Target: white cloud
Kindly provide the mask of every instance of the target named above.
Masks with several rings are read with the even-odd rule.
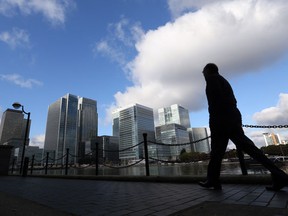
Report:
[[[33,79],[24,79],[21,75],[17,74],[0,74],[0,79],[3,80],[10,82],[19,86],[23,88],[31,88],[35,85],[41,86],[43,83],[37,80]]]
[[[131,23],[126,17],[121,17],[120,21],[116,23],[112,23],[108,25],[108,36],[95,44],[93,47],[93,52],[96,56],[96,54],[100,54],[107,57],[113,61],[117,63],[124,68],[127,63],[127,55],[130,51],[134,50],[134,45],[136,41],[140,40],[143,35],[144,35],[144,31],[143,31],[140,23]]]
[[[16,15],[18,11],[25,15],[37,14],[38,13],[42,14],[48,21],[54,25],[63,24],[65,23],[66,14],[68,9],[76,7],[75,6],[74,0],[21,0],[1,0],[0,5],[0,14],[6,15],[7,16],[11,16]]]
[[[44,134],[40,134],[42,135],[37,135],[31,138],[30,141],[29,145],[32,146],[39,146],[40,148],[44,148],[44,144],[45,136]]]
[[[218,3],[222,1],[220,0],[168,0],[168,3],[169,9],[173,18],[176,18],[182,15],[188,11],[198,10],[199,9],[203,6],[214,2]]]
[[[7,44],[13,49],[14,49],[17,47],[28,47],[30,46],[30,42],[29,35],[25,30],[17,28],[13,28],[12,31],[4,31],[0,33],[0,41],[1,41]]]
[[[272,1],[268,0],[236,0],[232,1],[205,1],[205,5],[198,9],[184,15],[155,30],[150,30],[136,43],[137,55],[127,66],[134,85],[126,88],[125,92],[119,92],[115,93],[116,106],[123,106],[133,103],[139,103],[156,109],[165,106],[177,103],[182,105],[192,111],[202,109],[206,104],[206,98],[204,94],[205,83],[201,73],[204,66],[209,62],[215,62],[220,68],[220,73],[227,77],[238,76],[249,71],[255,71],[273,63],[287,52],[288,21],[288,2],[281,0]]]
[[[267,108],[262,110],[263,111],[258,112],[253,115],[253,119],[260,125],[287,125],[288,123],[288,93],[281,93],[279,96],[279,100],[276,106]]]

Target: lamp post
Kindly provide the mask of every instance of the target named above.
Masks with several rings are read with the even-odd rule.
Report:
[[[27,119],[25,133],[23,145],[23,147],[21,161],[20,170],[20,174],[22,174],[23,169],[23,165],[25,152],[25,148],[28,135],[28,131],[30,118],[30,112],[25,112],[24,108],[25,107],[18,102],[14,102],[12,106],[16,109],[22,108],[22,113],[27,114]]]

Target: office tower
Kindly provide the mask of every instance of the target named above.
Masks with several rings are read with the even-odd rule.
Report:
[[[65,95],[49,106],[48,111],[46,130],[44,146],[44,151],[53,154],[49,157],[56,159],[63,157],[66,153],[69,148],[69,154],[75,156],[79,156],[79,149],[81,149],[81,143],[82,143],[97,136],[97,112],[96,101],[89,99],[79,97],[71,94]],[[70,157],[70,163],[74,163],[77,161],[75,157]],[[61,160],[56,160],[56,163],[64,163],[64,158]]]
[[[99,146],[99,150],[102,150],[100,151],[99,152],[99,157],[102,157],[103,162],[107,164],[119,164],[119,137],[109,136],[100,136],[96,139]]]
[[[266,146],[271,145],[277,145],[281,144],[281,140],[279,134],[269,133],[263,133],[263,134],[265,141]]]
[[[138,104],[134,104],[129,106],[115,110],[112,114],[113,114],[113,136],[119,136],[119,158],[125,163],[130,161],[139,159],[143,157],[143,145],[135,146],[143,141],[143,133],[147,133],[147,140],[155,140],[154,124],[153,109]],[[131,148],[126,151],[120,151],[127,148]],[[133,148],[129,147],[136,146]]]
[[[189,111],[178,104],[175,104],[168,107],[158,109],[159,124],[156,128],[156,138],[157,142],[161,142],[167,144],[181,144],[190,142],[189,138],[189,134],[186,129],[190,127]],[[184,149],[188,152],[192,151],[190,145],[178,146],[164,146],[158,145],[157,150],[158,158],[162,159],[175,160],[179,157],[181,150]]]
[[[90,151],[91,153],[91,148],[87,147],[86,143],[97,137],[98,133],[98,122],[97,105],[95,100],[90,99],[81,97],[78,101],[78,118],[79,116],[78,123],[78,156],[80,157],[84,157],[86,153],[87,155],[87,148],[89,153]],[[95,145],[95,143],[92,143],[92,146]]]
[[[207,128],[203,127],[199,128],[188,128],[188,130],[190,138],[191,143],[194,141],[197,141],[206,138],[208,139],[206,139],[196,143],[191,144],[191,149],[192,149],[193,152],[208,153],[211,151],[211,148],[209,143],[210,139],[206,137],[208,137]]]
[[[20,111],[12,109],[7,109],[3,114],[2,116],[0,128],[0,145],[7,144],[12,144],[11,141],[14,140],[14,141],[19,140],[22,146],[24,141],[25,136],[25,132],[27,123],[27,119],[24,119],[24,114]],[[27,146],[29,143],[29,136],[31,120],[30,120],[29,124],[28,133],[26,144]]]
[[[163,108],[158,109],[159,125],[159,126],[163,125],[172,124],[172,123],[181,125],[189,129],[190,125],[189,111],[181,106],[177,105],[179,104],[174,104],[169,107]]]
[[[3,114],[2,116],[0,128],[0,145],[10,145],[14,147],[12,151],[13,156],[17,157],[17,159],[16,163],[20,162],[23,149],[23,146],[24,142],[27,123],[27,119],[24,118],[24,113],[23,115],[22,111],[11,109],[7,109]],[[28,127],[28,133],[27,135],[26,146],[30,145],[29,144],[29,135],[30,131],[31,119],[30,119]]]
[[[167,124],[165,125],[157,126],[156,129],[156,140],[157,142],[166,144],[168,145],[158,145],[157,148],[157,157],[161,160],[175,160],[179,158],[182,149],[186,149],[186,152],[191,152],[191,147],[190,143],[189,134],[186,127],[183,126],[178,124]],[[185,144],[183,143],[187,143],[187,145],[180,145],[172,146],[174,145],[169,146],[168,144]]]

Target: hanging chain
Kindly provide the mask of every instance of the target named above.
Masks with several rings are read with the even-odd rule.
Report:
[[[242,127],[253,128],[288,128],[288,125],[242,125]]]

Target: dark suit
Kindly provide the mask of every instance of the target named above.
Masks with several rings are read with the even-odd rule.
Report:
[[[284,172],[277,167],[264,155],[244,133],[242,126],[242,121],[241,114],[237,107],[237,103],[232,89],[228,81],[219,74],[215,74],[211,75],[205,76],[206,84],[206,93],[209,109],[209,124],[211,132],[211,152],[210,154],[211,158],[208,166],[207,177],[208,181],[216,184],[220,183],[219,180],[221,167],[221,163],[227,147],[229,139],[236,145],[237,149],[244,151],[268,169],[274,176],[285,176]]]

